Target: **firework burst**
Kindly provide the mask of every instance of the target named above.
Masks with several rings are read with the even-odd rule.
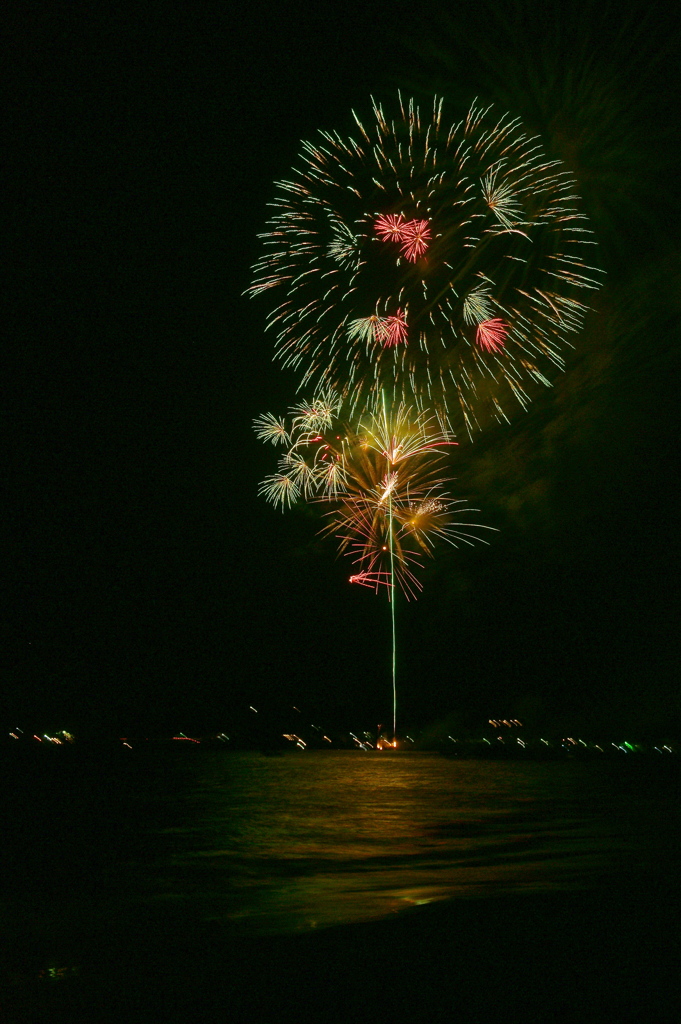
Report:
[[[588,252],[593,244],[584,215],[578,212],[569,174],[543,156],[536,138],[526,137],[518,121],[473,106],[464,120],[450,127],[443,122],[441,99],[424,118],[412,101],[403,105],[402,98],[393,120],[374,102],[372,124],[356,120],[356,138],[322,131],[317,142],[303,144],[299,167],[278,188],[275,209],[263,236],[265,253],[255,266],[251,295],[274,289],[280,300],[267,319],[276,336],[276,357],[300,373],[300,387],[336,388],[353,417],[377,410],[384,387],[418,410],[433,409],[443,429],[456,429],[462,418],[470,435],[491,415],[501,419],[514,404],[527,405],[534,383],[547,384],[553,369],[564,367],[563,351],[580,328],[588,308],[583,297],[600,284]]]
[[[479,530],[490,529],[468,521],[472,511],[464,501],[452,499],[445,488],[449,478],[441,474],[448,447],[456,444],[451,434],[441,429],[432,415],[415,412],[403,403],[362,417],[355,429],[337,418],[340,399],[327,390],[310,404],[301,403],[290,409],[290,425],[268,414],[255,420],[255,430],[263,441],[271,440],[269,425],[276,424],[276,440],[288,443],[288,450],[279,461],[278,472],[264,479],[259,491],[276,506],[285,509],[300,499],[322,503],[328,508],[322,534],[335,536],[341,552],[351,557],[353,569],[350,581],[378,590],[383,585],[390,596],[396,583],[410,599],[422,589],[416,574],[423,566],[423,557],[430,557],[438,539],[456,546],[480,541]]]

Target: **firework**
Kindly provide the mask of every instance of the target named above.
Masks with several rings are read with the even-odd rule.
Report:
[[[552,370],[564,367],[563,351],[580,328],[588,309],[583,297],[599,283],[589,255],[593,242],[584,216],[578,211],[569,174],[543,156],[536,138],[526,137],[518,121],[473,106],[464,120],[450,127],[443,122],[441,99],[424,118],[412,100],[405,105],[401,99],[393,120],[374,102],[372,124],[356,121],[355,138],[322,131],[317,142],[303,144],[299,167],[279,187],[250,294],[273,290],[280,302],[268,315],[268,328],[276,334],[276,357],[299,372],[300,386],[336,389],[353,417],[378,410],[384,388],[417,410],[432,409],[443,429],[457,430],[462,418],[470,435],[491,416],[503,419],[515,404],[527,405],[534,383],[548,384]]]
[[[396,584],[411,599],[422,589],[417,574],[439,540],[458,546],[480,540],[477,530],[488,529],[467,520],[471,510],[464,501],[452,499],[445,488],[449,478],[442,475],[443,463],[449,447],[456,444],[451,434],[440,428],[432,414],[415,412],[403,403],[364,416],[354,428],[338,418],[340,398],[327,390],[309,404],[301,403],[290,409],[290,424],[269,414],[254,421],[259,438],[286,444],[289,448],[279,460],[278,471],[261,482],[260,491],[271,503],[284,509],[301,499],[323,503],[328,508],[322,533],[336,537],[340,551],[351,558],[353,567],[350,581],[378,590],[384,586],[390,598]]]
[[[499,352],[504,348],[505,342],[508,332],[508,328],[504,321],[498,318],[486,320],[478,324],[476,331],[476,342],[481,349],[487,352]]]

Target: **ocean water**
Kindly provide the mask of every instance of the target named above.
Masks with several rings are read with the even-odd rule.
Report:
[[[652,874],[669,859],[679,815],[675,788],[655,764],[609,761],[583,763],[464,760],[423,753],[300,752],[270,758],[257,753],[231,753],[181,745],[130,751],[129,760],[85,761],[74,755],[23,774],[23,785],[14,791],[4,842],[4,885],[0,905],[5,934],[64,935],[99,926],[115,929],[149,917],[169,927],[186,920],[215,922],[237,935],[306,932],[332,925],[387,918],[412,907],[454,899],[484,899],[490,896],[585,889],[633,871]]]

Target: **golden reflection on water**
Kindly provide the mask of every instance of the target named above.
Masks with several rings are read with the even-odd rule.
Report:
[[[166,828],[158,839],[172,842],[172,849],[156,863],[155,900],[189,901],[206,915],[255,932],[299,930],[383,917],[411,907],[449,898],[583,886],[617,856],[621,858],[636,838],[614,814],[610,780],[588,765],[462,761],[413,752],[389,755],[348,752],[308,752],[275,758],[247,754],[207,759],[191,795],[191,813],[182,825]]]

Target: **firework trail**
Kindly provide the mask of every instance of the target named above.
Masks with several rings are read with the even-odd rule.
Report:
[[[355,138],[322,131],[317,142],[303,144],[299,166],[279,187],[249,294],[273,291],[280,301],[268,316],[268,328],[276,334],[276,357],[299,373],[300,387],[336,390],[353,416],[379,411],[384,389],[418,411],[433,410],[443,430],[452,431],[463,421],[470,436],[491,417],[505,420],[516,405],[525,407],[535,384],[547,385],[586,316],[585,294],[600,286],[591,254],[594,243],[566,170],[544,157],[536,138],[527,138],[517,120],[472,106],[466,118],[452,127],[442,121],[442,101],[437,99],[427,117],[401,99],[393,120],[374,102],[372,124],[356,121]]]
[[[342,402],[339,395],[326,389],[309,404],[299,403],[290,410],[289,421],[265,413],[253,422],[259,439],[287,447],[279,462],[278,471],[263,480],[259,492],[275,505],[285,508],[301,498],[330,506],[322,534],[335,536],[340,552],[350,556],[354,567],[348,582],[378,590],[385,587],[391,606],[392,650],[393,737],[395,741],[397,712],[395,590],[398,584],[408,600],[417,596],[422,587],[417,575],[425,557],[432,557],[435,542],[442,539],[456,547],[482,540],[477,531],[491,528],[468,521],[470,510],[464,501],[452,499],[444,487],[450,479],[442,475],[442,465],[450,446],[456,444],[451,433],[441,428],[432,414],[415,412],[402,402],[390,409],[382,393],[380,411],[364,415],[355,428],[339,419]]]

